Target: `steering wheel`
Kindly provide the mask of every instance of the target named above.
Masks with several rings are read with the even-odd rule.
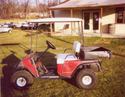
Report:
[[[55,45],[54,45],[50,42],[47,40],[46,43],[48,46],[48,47],[52,49],[56,49]]]

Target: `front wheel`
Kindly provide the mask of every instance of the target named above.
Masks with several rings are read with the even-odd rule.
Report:
[[[19,89],[23,89],[28,87],[28,86],[33,84],[33,77],[32,76],[28,71],[24,70],[21,70],[16,72],[12,75],[11,80],[11,82],[15,88]]]
[[[84,69],[80,71],[76,77],[76,82],[79,88],[87,89],[91,89],[95,87],[97,80],[97,79],[94,72],[92,70],[86,69]]]

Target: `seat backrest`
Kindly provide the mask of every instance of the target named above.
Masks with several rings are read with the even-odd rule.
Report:
[[[81,44],[79,41],[74,41],[73,46],[73,50],[77,53],[79,53],[80,52]]]

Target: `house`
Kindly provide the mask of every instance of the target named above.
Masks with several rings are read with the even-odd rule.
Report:
[[[53,17],[72,17],[79,18],[83,19],[83,31],[86,33],[92,33],[103,34],[118,35],[125,36],[125,0],[70,0],[66,2],[56,6],[50,7],[51,12]],[[72,28],[74,24],[71,24]]]

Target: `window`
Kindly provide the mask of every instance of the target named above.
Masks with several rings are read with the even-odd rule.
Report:
[[[90,28],[90,13],[89,12],[85,12],[84,15],[84,28],[87,30],[91,29]]]
[[[123,7],[119,7],[117,8],[116,9],[116,22],[119,23],[125,23],[125,12],[124,14],[125,8]]]

